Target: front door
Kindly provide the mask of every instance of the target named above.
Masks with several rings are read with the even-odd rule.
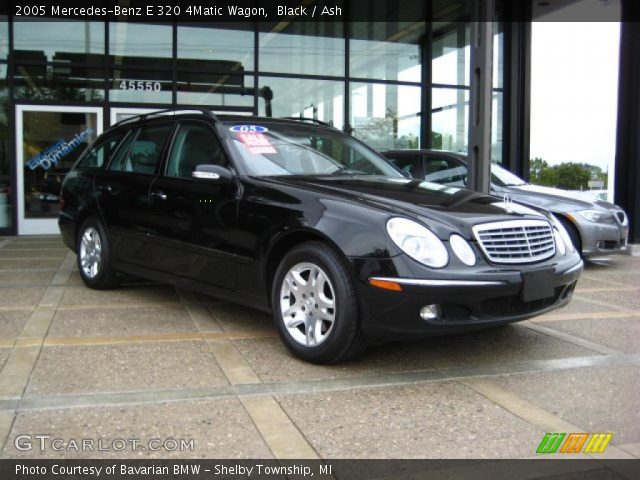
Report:
[[[152,223],[149,250],[153,252],[153,267],[183,277],[227,289],[234,289],[236,280],[235,257],[237,241],[236,235],[237,189],[235,183],[223,183],[191,178],[197,164],[215,164],[228,167],[229,161],[216,134],[208,123],[197,121],[185,121],[180,123],[173,140],[171,149],[162,172],[153,182],[150,193],[150,210],[149,219]]]
[[[18,231],[19,235],[42,234],[59,234],[57,222],[59,207],[59,198],[61,182],[65,175],[85,148],[102,132],[102,109],[98,107],[77,107],[18,105],[16,109],[16,144],[18,216]]]

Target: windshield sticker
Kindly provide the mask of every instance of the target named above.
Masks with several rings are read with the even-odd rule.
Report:
[[[231,127],[230,126],[229,130],[235,133],[265,133],[269,131],[266,127],[258,125],[235,125]]]
[[[271,144],[268,139],[264,134],[260,133],[239,133],[237,136],[241,141],[247,148],[249,152],[255,155],[262,154],[273,154],[277,153],[275,148]]]

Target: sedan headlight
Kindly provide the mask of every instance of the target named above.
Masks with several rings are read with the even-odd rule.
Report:
[[[390,237],[395,244],[405,253],[417,261],[432,268],[443,268],[448,262],[448,254],[446,248],[443,243],[438,237],[425,227],[414,221],[404,218],[392,218],[387,223],[387,230]]]
[[[472,248],[469,244],[464,238],[457,234],[453,234],[450,238],[450,244],[451,248],[458,258],[464,263],[469,266],[474,266],[476,263],[476,256]]]
[[[591,222],[598,223],[613,223],[613,218],[611,214],[607,212],[603,212],[598,210],[581,210],[576,212],[578,214],[585,219]]]
[[[550,215],[554,226],[554,235],[556,238],[556,242],[559,246],[561,240],[564,244],[565,248],[559,248],[561,254],[563,255],[566,253],[565,250],[571,253],[575,251],[575,248],[573,244],[570,236],[566,229],[558,219],[554,215]],[[560,236],[559,240],[555,232],[558,232]]]

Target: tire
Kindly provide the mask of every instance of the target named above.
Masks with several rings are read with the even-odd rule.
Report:
[[[577,252],[584,258],[582,251],[582,243],[581,238],[579,232],[572,222],[560,215],[554,215],[558,220],[564,227],[567,231],[572,242]]]
[[[308,362],[319,364],[328,364],[337,363],[359,355],[365,350],[366,345],[361,333],[358,304],[355,289],[343,260],[334,250],[324,243],[315,241],[304,243],[292,249],[284,256],[275,274],[272,289],[272,308],[275,325],[287,348],[296,356]],[[312,277],[315,281],[309,282]]]
[[[112,289],[118,285],[117,274],[111,267],[110,262],[110,248],[107,234],[105,229],[101,222],[95,217],[89,217],[82,224],[78,232],[76,243],[77,264],[80,275],[85,285],[90,288],[99,290],[108,289]]]

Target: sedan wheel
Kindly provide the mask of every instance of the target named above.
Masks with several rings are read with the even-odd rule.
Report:
[[[280,300],[281,305],[282,319],[288,332],[295,341],[302,345],[312,347],[322,344],[328,337],[334,325],[336,304],[334,289],[326,273],[318,266],[313,263],[299,263],[289,269],[282,282]]]
[[[272,290],[272,302],[274,321],[282,339],[291,352],[300,358],[310,362],[323,364],[334,363],[356,356],[362,352],[366,345],[361,333],[358,303],[355,290],[345,260],[334,250],[322,242],[306,242],[294,248],[284,256],[275,274]]]
[[[101,260],[102,250],[100,235],[96,229],[92,227],[88,227],[84,232],[81,239],[80,250],[79,254],[80,258],[80,264],[84,274],[87,278],[94,279],[99,272]]]
[[[78,230],[78,234],[76,251],[78,262],[78,268],[81,277],[86,286],[95,289],[108,289],[117,286],[117,279],[115,271],[111,268],[110,253],[108,238],[106,231],[101,222],[95,217],[90,217],[82,224]]]

